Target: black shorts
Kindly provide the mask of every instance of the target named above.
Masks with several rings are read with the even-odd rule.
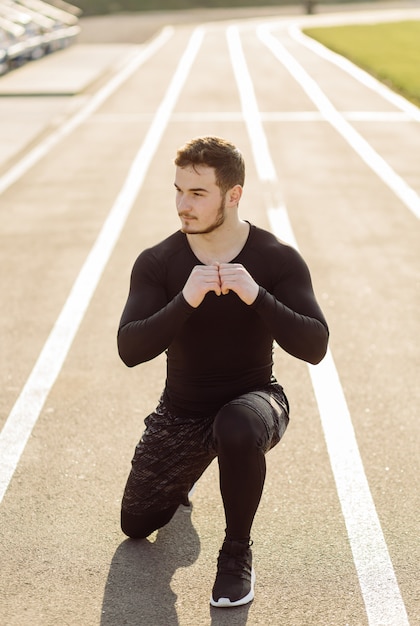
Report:
[[[146,428],[140,441],[136,447],[131,470],[125,489],[122,504],[123,510],[133,515],[140,515],[146,512],[160,511],[188,501],[188,492],[217,455],[213,434],[214,415],[198,418],[187,418],[171,413],[162,396],[155,411],[145,419]],[[286,430],[289,420],[289,404],[280,384],[272,383],[266,387],[244,394],[230,401],[228,405],[245,405],[253,410],[265,425],[266,439],[259,443],[264,454],[278,443]]]

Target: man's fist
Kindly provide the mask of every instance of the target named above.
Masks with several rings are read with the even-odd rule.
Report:
[[[213,290],[218,296],[225,295],[231,290],[237,294],[243,302],[249,305],[253,303],[258,295],[259,287],[243,265],[232,263],[216,263],[211,265],[198,265],[194,267],[186,283],[182,292],[186,301],[195,308],[199,306],[208,292]]]
[[[220,284],[222,294],[226,294],[231,290],[235,292],[246,304],[251,305],[257,298],[259,290],[259,286],[248,272],[243,265],[236,263],[221,263],[219,267]]]
[[[198,265],[194,267],[184,287],[182,292],[185,299],[189,304],[195,308],[199,306],[203,300],[206,294],[210,291],[214,291],[217,295],[221,295],[221,290],[219,272],[219,264],[215,264],[211,265]]]

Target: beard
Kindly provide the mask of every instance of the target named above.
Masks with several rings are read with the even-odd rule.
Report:
[[[217,213],[213,222],[206,227],[201,229],[195,230],[190,230],[189,226],[181,228],[181,232],[192,235],[199,234],[208,234],[214,231],[220,227],[224,222],[226,218],[225,201],[224,197],[221,203],[217,210]]]

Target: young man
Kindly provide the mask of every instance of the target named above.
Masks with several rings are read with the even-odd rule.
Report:
[[[176,206],[181,223],[181,229],[153,247],[142,252],[133,266],[129,295],[119,326],[118,345],[121,358],[130,367],[149,360],[166,351],[168,377],[157,409],[145,419],[146,429],[136,449],[122,502],[121,521],[123,532],[134,538],[143,538],[169,522],[180,504],[188,502],[188,492],[214,458],[218,458],[220,485],[226,520],[225,539],[219,553],[216,578],[210,601],[213,606],[226,607],[241,605],[253,600],[255,575],[252,567],[251,526],[261,498],[265,477],[265,453],[279,442],[288,424],[288,401],[272,373],[273,340],[292,356],[316,364],[325,356],[328,340],[328,327],[314,295],[308,268],[296,250],[280,242],[271,234],[239,218],[238,209],[245,177],[244,159],[236,147],[223,139],[211,136],[193,139],[178,151],[175,161]]]

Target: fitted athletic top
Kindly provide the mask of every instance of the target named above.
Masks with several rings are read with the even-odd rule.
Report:
[[[247,305],[232,291],[225,295],[218,296],[213,292],[208,293],[198,308],[189,305],[182,294],[182,290],[194,266],[201,264],[193,252],[184,233],[179,231],[139,255],[133,267],[128,298],[122,316],[118,333],[118,346],[121,359],[130,367],[152,359],[165,351],[167,356],[166,400],[175,413],[186,415],[207,415],[216,411],[226,402],[243,393],[263,387],[273,381],[273,340],[287,352],[298,358],[314,364],[319,362],[325,354],[328,341],[328,326],[315,298],[308,268],[301,256],[295,249],[281,242],[272,234],[251,224],[246,243],[233,262],[242,264],[260,286],[257,298],[252,305]]]

